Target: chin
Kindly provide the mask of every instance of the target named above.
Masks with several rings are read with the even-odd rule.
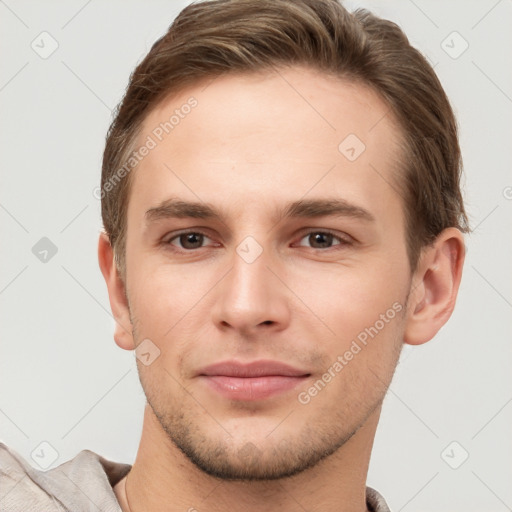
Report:
[[[261,418],[249,418],[259,420],[250,424],[237,422],[237,428],[225,429],[212,420],[212,426],[196,420],[198,415],[188,415],[182,410],[178,415],[160,414],[151,406],[159,422],[169,439],[194,466],[204,473],[221,480],[244,481],[269,481],[291,477],[314,467],[324,459],[332,455],[348,441],[356,431],[357,427],[343,429],[339,428],[339,419],[327,414],[320,415],[325,419],[330,420],[330,424],[323,424],[317,420],[300,426],[295,421],[289,430],[275,421],[270,429],[267,421],[262,435]]]

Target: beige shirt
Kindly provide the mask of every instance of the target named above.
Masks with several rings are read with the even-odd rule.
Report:
[[[44,471],[36,469],[26,462],[17,452],[0,442],[0,512],[123,512],[112,488],[131,470],[131,465],[112,462],[89,450],[83,450],[72,459],[50,470]],[[367,507],[372,512],[390,512],[385,500],[377,491],[367,487]]]

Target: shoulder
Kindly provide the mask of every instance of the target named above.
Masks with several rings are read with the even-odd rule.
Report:
[[[33,476],[34,469],[15,451],[3,443],[0,443],[0,487],[2,490],[0,496],[0,510],[8,512],[19,512],[37,509],[54,512],[66,511],[59,503],[40,486],[35,483]]]
[[[27,512],[31,511],[64,512],[71,510],[75,512],[89,510],[92,503],[96,505],[95,510],[118,512],[120,508],[112,488],[130,469],[131,465],[112,462],[89,450],[83,450],[72,459],[50,470],[42,471],[34,468],[13,449],[0,442],[0,511],[5,512]]]
[[[370,512],[391,512],[383,496],[379,492],[372,488],[367,486],[366,491],[367,507]]]

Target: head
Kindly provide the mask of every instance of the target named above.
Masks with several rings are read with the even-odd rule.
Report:
[[[160,356],[147,366],[138,360],[140,380],[155,416],[171,441],[202,470],[226,478],[260,479],[285,477],[313,466],[345,444],[380,406],[395,369],[402,343],[420,344],[431,339],[452,313],[461,275],[467,222],[459,186],[461,163],[455,119],[448,100],[432,68],[396,25],[362,10],[350,14],[335,0],[216,0],[188,5],[134,71],[107,137],[102,170],[102,211],[105,233],[100,238],[100,261],[117,324],[115,338],[119,346],[132,350],[146,340]],[[269,360],[289,363],[301,375],[284,391],[252,401],[222,394],[205,372],[205,367],[228,360],[242,362]]]

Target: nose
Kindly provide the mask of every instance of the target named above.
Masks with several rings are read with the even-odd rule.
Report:
[[[212,310],[213,322],[220,330],[232,330],[247,336],[270,331],[274,332],[285,329],[289,325],[290,319],[289,299],[286,288],[276,276],[277,265],[273,263],[264,250],[256,260],[251,262],[247,261],[234,250],[231,268],[216,288],[215,302]]]

